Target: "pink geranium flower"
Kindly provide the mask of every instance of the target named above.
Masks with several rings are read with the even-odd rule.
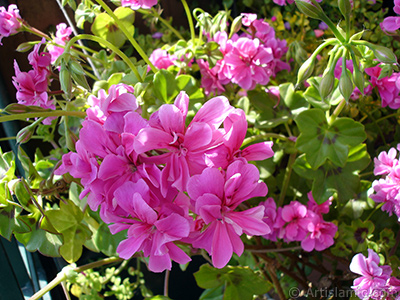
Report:
[[[207,168],[201,174],[190,177],[187,190],[192,202],[194,201],[195,211],[204,222],[205,227],[193,242],[193,247],[204,248],[212,257],[213,265],[218,268],[222,268],[228,263],[234,252],[240,256],[245,248],[240,238],[243,233],[250,235],[261,235],[268,234],[271,230],[269,226],[263,222],[264,210],[263,206],[254,207],[247,210],[238,212],[234,211],[237,206],[244,201],[253,197],[265,196],[268,190],[264,182],[258,182],[259,176],[258,169],[253,165],[248,164],[242,161],[234,161],[227,169],[225,175],[219,170],[215,168]]]
[[[382,29],[382,30],[386,31],[393,32],[399,29],[400,27],[400,17],[398,16],[390,16],[384,19],[384,20],[380,25]],[[394,0],[394,9],[393,7],[394,12],[400,15],[400,0]]]
[[[7,37],[14,34],[18,32],[18,31],[21,26],[19,19],[21,19],[17,6],[13,4],[12,4],[10,5],[9,5],[7,11],[5,7],[0,7],[0,45],[2,45],[1,41],[3,37]]]
[[[307,211],[306,206],[297,201],[293,201],[288,205],[284,206],[280,212],[279,216],[285,225],[284,230],[282,230],[279,237],[284,239],[288,241],[300,241],[304,239],[307,234],[307,230],[305,229],[310,222],[310,220],[306,219]]]
[[[213,68],[209,69],[209,63],[202,59],[198,59],[197,62],[200,69],[201,77],[201,86],[204,90],[204,91],[207,96],[211,94],[218,95],[225,91],[225,89],[222,84],[222,83],[219,78],[219,73],[221,64],[216,64]]]
[[[115,191],[115,200],[121,209],[118,214],[108,214],[108,220],[115,224],[110,225],[111,232],[114,234],[122,230],[127,229],[128,238],[120,243],[117,250],[121,258],[128,259],[137,252],[142,251],[144,256],[149,258],[149,269],[153,272],[161,272],[166,269],[170,270],[172,266],[171,259],[181,264],[186,264],[191,260],[189,256],[173,243],[189,236],[190,228],[189,220],[183,214],[183,212],[178,210],[174,211],[162,209],[164,199],[150,199],[153,197],[148,186],[142,179],[134,183],[127,181]],[[158,203],[157,208],[151,206],[152,201]]]
[[[159,164],[166,164],[162,172],[163,188],[168,185],[167,182],[172,182],[173,186],[181,191],[185,190],[188,179],[192,175],[201,173],[206,166],[205,158],[204,154],[206,150],[217,146],[216,142],[220,135],[218,129],[220,125],[233,108],[225,97],[215,97],[206,102],[194,117],[190,124],[186,127],[185,123],[188,110],[189,99],[185,92],[181,92],[178,96],[173,104],[163,104],[158,111],[152,114],[149,123],[150,126],[141,130],[135,139],[134,144],[134,149],[139,155],[155,149],[164,150],[162,155],[150,157],[144,160],[153,162]]]
[[[155,49],[150,56],[149,59],[157,69],[166,69],[170,66],[174,65],[174,61],[177,59],[175,55],[171,55],[165,50],[158,48],[160,49]]]
[[[126,7],[130,7],[134,10],[141,9],[139,8],[145,9],[149,9],[155,5],[156,5],[158,1],[156,0],[122,0],[121,3],[122,6]]]
[[[223,70],[225,76],[231,80],[232,82],[237,84],[242,88],[248,90],[254,89],[257,84],[265,85],[269,82],[269,78],[271,75],[271,71],[267,68],[265,68],[267,64],[273,60],[273,54],[271,48],[267,48],[260,44],[258,39],[253,40],[245,37],[238,39],[233,45],[232,50],[225,55],[224,60],[227,68]]]
[[[301,224],[307,233],[306,237],[301,240],[301,246],[304,250],[309,252],[313,250],[321,251],[328,248],[334,244],[334,237],[338,229],[336,225],[330,222],[327,222],[322,219],[322,216],[315,213],[311,211],[308,211],[307,215],[307,219],[308,225],[303,222]]]
[[[355,273],[361,276],[354,280],[352,288],[355,290],[355,294],[362,299],[380,299],[384,295],[384,291],[387,281],[390,277],[392,271],[390,267],[386,265],[382,266],[379,266],[380,259],[378,255],[372,250],[368,248],[368,259],[362,254],[360,253],[354,256],[351,262],[350,266],[350,270]]]
[[[371,81],[372,86],[377,88],[382,100],[382,107],[388,106],[393,109],[400,109],[400,73],[393,73],[391,76],[378,79],[382,69],[378,66],[370,68],[366,68],[365,71],[367,74],[371,76],[370,83]]]
[[[68,42],[72,33],[72,28],[67,26],[65,23],[61,23],[56,26],[57,30],[56,35],[54,39],[54,43],[58,45],[63,46]],[[51,63],[55,62],[59,56],[61,56],[64,51],[64,49],[65,48],[50,44],[48,46],[48,50],[51,56]]]

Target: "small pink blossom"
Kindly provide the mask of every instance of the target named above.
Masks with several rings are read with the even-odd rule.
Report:
[[[215,65],[214,67],[210,69],[208,61],[202,60],[204,59],[198,59],[197,62],[200,69],[201,77],[201,86],[204,90],[205,94],[208,96],[211,94],[218,95],[225,91],[225,89],[220,81],[218,76],[220,68],[220,64]]]
[[[399,29],[400,27],[400,17],[398,16],[390,16],[386,18],[385,18],[382,23],[380,23],[382,30],[390,32],[393,32]],[[393,7],[394,12],[400,15],[400,1],[398,0],[394,0],[394,9]]]
[[[170,66],[174,65],[174,61],[177,59],[175,55],[171,55],[165,50],[158,48],[160,49],[155,49],[150,56],[149,59],[157,69],[166,69]]]
[[[48,50],[51,56],[51,63],[55,62],[59,56],[61,56],[64,51],[64,48],[59,46],[64,46],[65,46],[67,42],[68,42],[72,33],[72,28],[67,26],[65,23],[61,23],[56,26],[57,30],[56,35],[53,41],[57,45],[49,44],[48,46]]]
[[[226,77],[231,79],[232,82],[237,84],[242,88],[248,90],[254,89],[257,84],[265,85],[269,82],[269,78],[272,72],[265,68],[267,64],[273,60],[273,54],[271,48],[267,48],[260,44],[259,39],[239,38],[233,45],[233,49],[225,55],[224,59],[225,63],[228,68],[224,70]]]
[[[21,18],[19,14],[19,11],[16,5],[12,4],[9,4],[7,11],[5,7],[0,7],[0,45],[2,45],[1,41],[3,37],[7,37],[11,35],[16,34],[21,26],[20,20]]]
[[[263,235],[267,234],[271,231],[268,225],[262,221],[264,214],[264,207],[260,206],[254,207],[244,211],[234,211],[239,204],[252,197],[265,196],[268,190],[264,182],[258,182],[259,174],[256,167],[241,161],[234,161],[227,169],[225,175],[219,170],[215,168],[207,168],[201,174],[193,176],[189,180],[187,189],[189,196],[194,203],[195,207],[195,212],[203,219],[206,226],[200,235],[196,235],[192,245],[195,247],[204,248],[212,257],[213,265],[218,268],[222,268],[228,263],[234,252],[240,256],[245,248],[240,238],[243,233],[250,235]]]
[[[128,259],[137,252],[142,251],[144,256],[149,258],[149,270],[153,272],[161,272],[167,269],[170,270],[172,266],[171,259],[181,264],[186,264],[191,260],[189,256],[173,243],[189,236],[190,228],[189,220],[183,215],[183,211],[166,209],[164,199],[153,200],[154,195],[152,195],[148,186],[142,179],[134,183],[127,181],[115,191],[115,201],[121,209],[118,214],[109,215],[109,220],[114,223],[110,227],[112,234],[128,228],[127,239],[120,243],[117,250],[121,258]],[[157,208],[150,205],[154,202],[158,203]]]
[[[380,261],[379,256],[372,250],[368,248],[368,259],[362,254],[360,253],[354,256],[351,262],[349,267],[352,272],[357,274],[361,276],[354,280],[353,284],[352,289],[355,290],[355,294],[362,299],[381,299],[387,281],[390,277],[392,271],[390,267],[386,265],[378,266]]]
[[[378,66],[370,68],[366,68],[365,71],[371,77],[370,81],[372,86],[377,88],[382,100],[382,107],[388,106],[392,109],[400,109],[400,73],[393,73],[391,76],[378,79],[382,69]]]
[[[292,201],[290,204],[283,207],[279,216],[285,225],[284,229],[285,230],[281,232],[279,237],[284,239],[288,241],[299,241],[303,240],[306,236],[308,232],[303,228],[306,228],[310,221],[306,219],[307,211],[306,206],[297,201]]]
[[[155,5],[156,5],[158,1],[156,0],[122,0],[121,3],[122,6],[127,7],[131,7],[131,9],[136,10],[141,9],[139,8],[145,9],[149,9]]]
[[[301,246],[304,250],[309,252],[313,250],[320,251],[324,250],[328,248],[334,244],[334,237],[338,229],[336,225],[330,222],[327,222],[323,220],[321,215],[308,210],[307,217],[308,224],[302,223],[303,228],[306,230],[307,234],[305,238],[301,240]]]

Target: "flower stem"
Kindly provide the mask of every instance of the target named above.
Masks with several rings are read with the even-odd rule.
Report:
[[[276,206],[281,207],[283,204],[283,202],[286,195],[286,192],[288,188],[292,171],[294,162],[295,162],[297,156],[297,152],[290,154],[283,183],[279,198],[278,205]]]
[[[194,27],[193,20],[189,7],[186,1],[187,0],[181,0],[182,3],[186,13],[190,29],[192,42],[194,45],[195,37],[195,31]]]
[[[151,63],[147,55],[133,37],[127,30],[120,20],[118,18],[113,12],[106,4],[103,0],[96,0],[96,1],[113,19],[117,25],[118,27],[124,34],[135,49],[146,63],[150,66],[151,70],[155,73],[157,72],[157,68]]]
[[[184,39],[182,35],[165,19],[161,17],[153,7],[151,10],[153,12],[153,16],[158,16],[158,20],[159,20],[169,29],[175,34],[178,38],[183,40]]]
[[[329,124],[332,124],[336,119],[342,110],[345,106],[346,104],[346,100],[343,98],[339,104],[335,109],[329,120]]]
[[[94,36],[87,34],[82,34],[74,37],[70,40],[68,42],[65,47],[66,51],[68,51],[68,49],[72,47],[73,43],[76,41],[83,39],[91,40],[105,45],[112,51],[116,53],[129,67],[136,76],[143,83],[143,79],[140,75],[136,67],[130,59],[119,49],[109,42],[102,38],[95,36]]]
[[[42,289],[40,290],[32,296],[29,300],[37,300],[39,299],[48,292],[50,291],[59,284],[63,282],[63,281],[67,279],[67,274],[62,270],[53,280]],[[116,262],[118,262],[124,260],[118,257],[110,257],[102,260],[87,264],[84,265],[79,267],[74,268],[74,271],[78,273],[85,271],[85,270],[94,268],[109,264]]]
[[[255,141],[260,140],[265,140],[268,138],[274,138],[284,140],[288,140],[288,137],[285,136],[280,134],[274,133],[265,133],[267,134],[263,134],[252,136],[247,138],[243,141],[242,146],[243,147]]]
[[[83,118],[87,117],[85,112],[74,111],[70,111],[56,110],[55,111],[41,112],[23,113],[10,115],[0,116],[0,123],[3,122],[17,120],[25,120],[30,118],[43,117],[50,117],[69,116],[73,116]]]
[[[78,34],[78,33],[74,25],[74,24],[69,17],[69,16],[64,7],[60,1],[61,0],[56,0],[57,3],[64,16],[68,23],[75,36],[79,35]],[[87,57],[87,60],[93,71],[93,72],[97,78],[100,78],[100,74],[95,66],[92,61],[90,57]],[[85,48],[83,48],[83,44],[79,39],[78,43],[81,47],[82,45],[82,50],[84,54],[88,55],[88,54]]]

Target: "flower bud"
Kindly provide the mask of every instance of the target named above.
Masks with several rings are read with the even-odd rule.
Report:
[[[21,144],[25,143],[29,141],[33,135],[35,131],[36,127],[37,124],[34,123],[22,129],[17,133],[16,138],[17,143]]]
[[[364,94],[365,79],[363,74],[357,65],[353,59],[353,77],[355,85],[360,91],[362,94],[363,96]]]
[[[348,18],[350,15],[352,8],[351,4],[349,0],[338,0],[338,6],[340,11],[345,18]]]
[[[397,58],[393,51],[388,48],[384,47],[385,46],[375,45],[371,44],[370,48],[373,52],[376,58],[381,62],[386,63],[393,64],[397,63]]]
[[[341,76],[339,80],[339,88],[340,92],[346,101],[347,102],[348,102],[352,94],[354,89],[352,81],[348,73],[346,68],[342,68],[342,71]]]
[[[21,43],[16,49],[17,52],[26,52],[32,49],[37,43],[38,42],[23,42],[25,43]]]
[[[318,5],[319,4],[315,5],[308,0],[295,0],[297,6],[300,11],[304,14],[312,18],[319,19],[321,19],[321,15],[323,16],[324,12],[323,14],[322,8]]]
[[[241,15],[237,17],[233,20],[231,27],[231,30],[229,36],[230,37],[232,37],[233,34],[238,32],[241,28],[242,24],[242,20],[243,16]]]
[[[71,130],[67,128],[65,131],[65,135],[67,148],[71,151],[75,151],[75,145],[78,140],[78,138],[75,134],[75,133],[71,131]]]
[[[297,81],[296,86],[307,79],[312,75],[315,65],[315,57],[311,56],[302,64],[302,65],[299,70],[297,76]]]
[[[323,76],[319,86],[319,91],[322,99],[324,99],[331,94],[332,91],[335,85],[335,77],[333,73],[332,72],[328,72]]]
[[[65,63],[62,63],[61,66],[59,73],[59,79],[61,88],[64,92],[68,98],[71,98],[72,92],[72,84],[71,75],[68,69],[67,68]]]

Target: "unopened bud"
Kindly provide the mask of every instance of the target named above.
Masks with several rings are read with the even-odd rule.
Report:
[[[295,0],[297,6],[300,11],[304,14],[312,18],[319,19],[321,19],[321,15],[323,16],[324,12],[323,14],[322,8],[318,5],[319,4],[315,5],[308,0]]]
[[[75,145],[78,140],[78,138],[75,134],[75,133],[71,131],[71,130],[67,128],[65,131],[65,135],[67,148],[71,151],[75,151]]]
[[[21,43],[16,49],[17,52],[26,52],[32,49],[35,44],[36,46],[37,42],[23,42],[25,43]]]
[[[28,142],[34,134],[36,128],[36,124],[30,124],[32,125],[27,126],[19,131],[16,136],[16,139],[17,143],[22,144]],[[35,126],[32,126],[33,125]]]
[[[364,95],[364,93],[365,79],[363,74],[360,70],[356,63],[353,60],[353,77],[355,86],[359,89],[362,95]]]
[[[397,58],[393,51],[388,48],[383,46],[377,45],[370,43],[367,44],[367,45],[373,52],[375,56],[379,61],[384,63],[393,64],[397,63]]]
[[[11,114],[27,113],[32,112],[40,112],[47,111],[50,109],[45,109],[39,106],[33,106],[35,105],[29,106],[24,105],[20,104],[15,103],[8,105],[3,111],[8,113]]]
[[[339,80],[339,86],[340,92],[346,101],[348,102],[352,94],[354,89],[352,81],[348,73],[346,68],[343,68],[342,71],[341,76]]]
[[[303,63],[298,72],[296,86],[307,79],[312,75],[315,65],[315,57],[312,56],[309,58]]]
[[[352,8],[350,1],[351,0],[338,0],[338,6],[340,11],[345,18],[348,18],[350,15]]]
[[[335,77],[333,73],[332,72],[328,72],[323,76],[319,86],[319,91],[322,98],[323,99],[330,95],[333,90],[335,83]]]
[[[63,64],[62,62],[61,67],[59,73],[59,79],[61,88],[64,92],[68,98],[71,98],[72,92],[72,82],[71,75],[64,62]]]
[[[229,36],[230,37],[232,37],[233,34],[238,32],[241,28],[242,24],[242,20],[243,16],[241,15],[237,17],[233,20],[231,27],[231,30]]]

